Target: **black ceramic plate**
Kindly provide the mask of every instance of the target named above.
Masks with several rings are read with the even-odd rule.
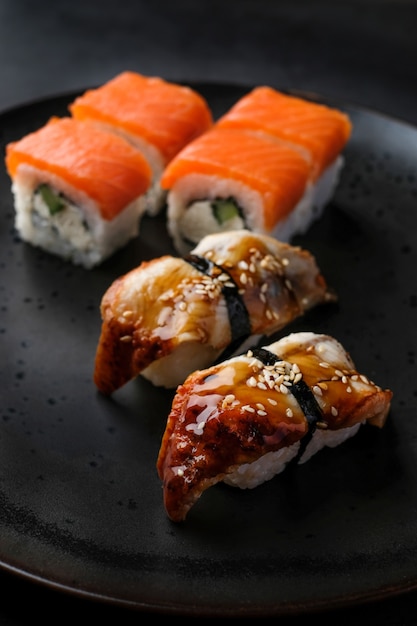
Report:
[[[334,199],[308,234],[295,240],[314,253],[325,276],[339,294],[339,306],[315,310],[286,330],[322,331],[336,336],[351,353],[360,371],[394,392],[391,414],[383,430],[365,426],[356,437],[337,448],[324,450],[295,472],[284,473],[254,490],[240,491],[220,484],[207,491],[189,514],[185,524],[171,524],[164,511],[161,485],[154,467],[173,393],[157,389],[143,379],[134,380],[108,400],[98,394],[92,380],[93,361],[100,328],[99,305],[102,294],[115,278],[145,259],[173,252],[162,216],[144,220],[140,237],[93,272],[72,266],[19,241],[14,231],[10,182],[2,166],[0,177],[0,565],[27,578],[84,597],[145,610],[201,616],[273,616],[353,604],[417,587],[417,422],[416,418],[417,268],[417,129],[385,116],[346,106],[355,127],[346,152],[346,165]],[[0,115],[2,147],[44,123],[50,115],[63,114],[74,94],[28,105]],[[218,115],[248,90],[240,87],[196,84]]]

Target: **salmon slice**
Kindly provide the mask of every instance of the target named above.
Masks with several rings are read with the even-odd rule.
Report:
[[[151,179],[151,169],[142,154],[122,138],[99,129],[93,125],[70,118],[61,118],[53,117],[45,126],[15,142],[7,144],[5,162],[9,174],[13,181],[22,166],[31,167],[46,174],[53,181],[65,181],[68,186],[85,194],[94,201],[102,219],[111,220],[119,214],[123,209],[147,190]]]
[[[200,175],[212,177],[217,180],[234,181],[259,194],[262,199],[263,216],[257,216],[254,220],[263,226],[258,231],[270,232],[277,223],[288,215],[303,195],[310,178],[311,165],[308,154],[297,147],[262,134],[248,130],[219,127],[217,125],[189,144],[172,160],[165,170],[161,180],[161,186],[166,189],[171,189],[188,175]]]
[[[205,99],[196,91],[188,87],[166,81],[158,77],[147,77],[134,72],[127,71],[120,74],[97,89],[89,90],[75,100],[69,107],[72,116],[78,119],[94,121],[110,125],[133,138],[146,142],[156,148],[166,164],[188,143],[210,127],[213,121],[210,109]]]
[[[329,165],[333,163],[345,146],[351,134],[352,127],[349,117],[341,111],[327,106],[283,93],[266,86],[262,86],[254,89],[238,101],[217,123],[222,127],[229,128],[245,128],[264,131],[272,135],[302,146],[308,150],[311,155],[313,163],[313,178],[317,179]]]

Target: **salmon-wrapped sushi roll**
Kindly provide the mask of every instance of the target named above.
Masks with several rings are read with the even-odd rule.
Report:
[[[193,372],[176,391],[158,456],[157,469],[163,484],[164,503],[168,516],[175,522],[182,522],[205,490],[221,481],[238,488],[253,488],[279,474],[290,463],[303,463],[324,446],[335,447],[357,433],[361,425],[367,423],[380,427],[384,426],[390,407],[392,391],[380,387],[358,372],[350,356],[338,341],[328,335],[303,332],[291,334],[267,346],[254,349],[206,369]]]
[[[199,93],[189,87],[166,81],[158,77],[149,77],[127,70],[96,89],[88,90],[71,104],[69,110],[74,118],[94,122],[121,135],[141,150],[151,166],[153,174],[153,181],[147,196],[147,213],[154,215],[159,211],[165,202],[165,192],[160,188],[159,181],[162,171],[172,158],[188,143],[210,127],[213,122],[211,111],[207,102]]]
[[[122,138],[83,122],[68,118],[52,118],[46,125],[7,146],[5,161],[12,183],[15,207],[15,226],[22,239],[51,253],[89,269],[100,263],[138,234],[140,220],[145,210],[145,194],[151,182],[151,169],[142,154]]]
[[[301,248],[280,242],[270,237],[243,230],[206,236],[187,258],[165,256],[144,262],[138,267],[116,280],[104,294],[101,304],[102,327],[96,353],[94,379],[99,391],[109,395],[140,374],[158,386],[174,388],[195,369],[208,366],[225,353],[232,353],[251,337],[271,334],[315,306],[335,299],[311,254]]]
[[[311,161],[309,154],[304,150],[264,134],[243,129],[228,129],[215,126],[183,149],[168,165],[161,179],[161,185],[168,190],[167,226],[176,248],[183,255],[207,234],[245,228],[253,232],[270,235],[286,241],[295,230],[301,231],[301,221],[304,225],[310,209],[310,183]]]
[[[350,136],[352,126],[348,116],[339,110],[298,98],[284,95],[268,87],[261,87],[254,90],[240,100],[216,122],[215,130],[195,142],[179,154],[167,168],[162,178],[162,186],[168,189],[168,226],[176,246],[181,252],[208,233],[243,227],[288,241],[296,234],[304,233],[314,220],[318,219],[331,198],[338,181],[343,163],[342,151]]]

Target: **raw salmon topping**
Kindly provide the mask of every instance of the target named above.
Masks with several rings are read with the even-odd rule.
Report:
[[[213,121],[211,112],[207,103],[201,95],[191,88],[166,81],[158,77],[147,77],[133,72],[125,71],[97,89],[87,91],[70,105],[71,114],[78,119],[88,119],[113,125],[154,145],[161,153],[167,162],[185,145],[210,127]]]
[[[350,137],[352,125],[347,115],[337,109],[301,98],[285,94],[268,87],[258,87],[239,100],[218,122],[220,126],[231,128],[249,128],[255,130],[261,130],[306,148],[311,154],[313,161],[313,175],[316,179],[336,158],[344,147]]]
[[[147,190],[151,180],[151,169],[142,154],[121,138],[113,134],[101,130],[93,125],[70,118],[59,118],[53,117],[45,126],[6,147],[6,166],[11,179],[15,178],[20,167],[25,164],[48,172],[64,180],[78,190],[83,192],[97,203],[102,217],[108,220],[112,219],[123,209]]]

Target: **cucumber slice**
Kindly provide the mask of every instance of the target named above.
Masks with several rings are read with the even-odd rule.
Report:
[[[239,210],[237,205],[233,199],[218,199],[211,203],[213,214],[215,218],[220,225],[224,223],[229,220],[239,216]]]
[[[48,184],[41,184],[38,189],[43,201],[47,206],[51,216],[59,212],[65,208],[65,203],[58,194],[54,192]]]

